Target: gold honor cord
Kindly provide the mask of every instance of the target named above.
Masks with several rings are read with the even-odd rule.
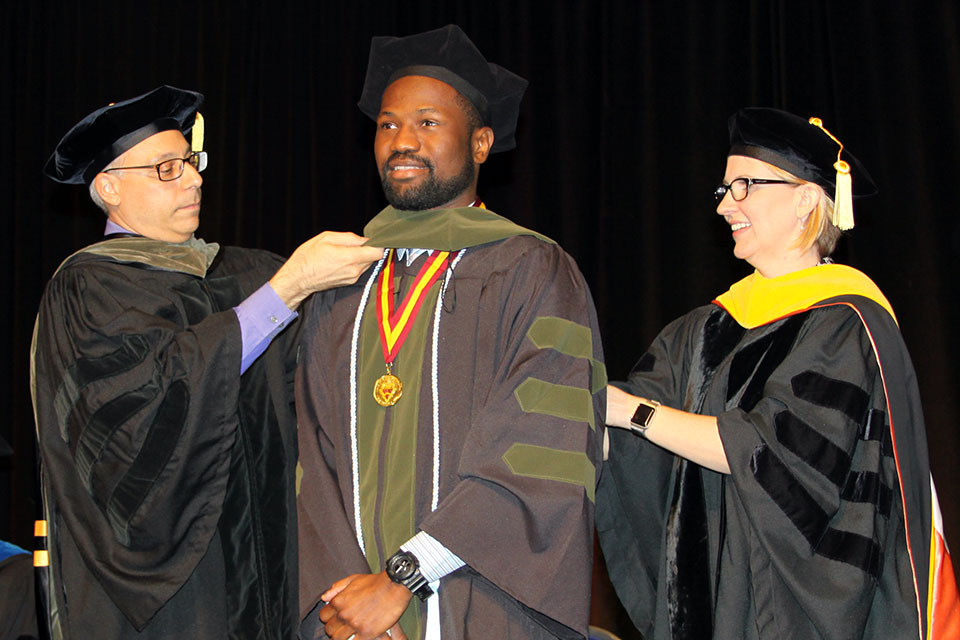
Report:
[[[47,541],[48,529],[46,520],[35,520],[35,532],[34,536],[37,543],[33,558],[35,568],[49,567],[49,556],[47,548]]]

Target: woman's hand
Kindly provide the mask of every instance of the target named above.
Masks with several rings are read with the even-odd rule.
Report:
[[[722,473],[731,473],[719,433],[716,417],[680,411],[666,406],[659,406],[648,424],[644,437],[657,445],[706,468]],[[608,384],[607,389],[607,410],[606,423],[611,426],[629,429],[631,419],[641,399]],[[605,446],[605,460],[608,453]]]
[[[607,385],[607,400],[606,425],[629,429],[630,427],[630,420],[641,399],[613,386]]]

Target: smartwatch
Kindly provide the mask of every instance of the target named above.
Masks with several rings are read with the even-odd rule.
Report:
[[[630,421],[631,426],[631,430],[641,436],[646,437],[645,434],[661,403],[653,400],[641,400],[636,409]]]
[[[407,588],[422,601],[426,601],[433,593],[426,578],[421,574],[419,561],[413,553],[404,550],[400,550],[387,560],[385,570],[388,577],[394,582]]]

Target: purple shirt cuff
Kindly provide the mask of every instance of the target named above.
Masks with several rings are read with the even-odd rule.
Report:
[[[243,374],[256,359],[263,353],[274,337],[282,331],[298,315],[295,311],[291,311],[275,292],[269,282],[265,284],[234,308],[240,325],[242,338],[242,356],[240,373]]]

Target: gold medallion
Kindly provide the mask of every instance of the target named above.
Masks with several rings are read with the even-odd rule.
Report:
[[[373,393],[375,401],[384,408],[395,405],[401,397],[403,388],[400,380],[392,374],[393,363],[418,314],[427,292],[444,272],[449,262],[449,251],[437,251],[423,264],[412,286],[403,299],[399,309],[394,309],[394,249],[390,249],[377,281],[377,290],[376,308],[379,334],[387,372],[375,382]]]
[[[388,373],[380,377],[375,383],[373,391],[374,400],[381,406],[388,407],[395,405],[402,396],[403,389],[402,382],[388,370]]]

